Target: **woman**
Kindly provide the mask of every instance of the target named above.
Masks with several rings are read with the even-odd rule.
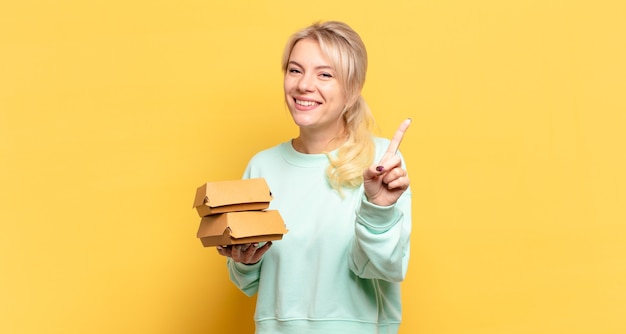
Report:
[[[283,58],[285,100],[295,124],[299,127],[299,137],[256,154],[249,163],[243,178],[265,178],[274,196],[269,208],[279,210],[289,230],[282,240],[272,243],[218,247],[218,252],[227,257],[231,280],[248,296],[258,293],[255,320],[257,333],[360,333],[397,333],[401,318],[401,298],[399,284],[405,277],[409,255],[409,240],[411,228],[411,197],[408,179],[401,156],[395,153],[411,120],[404,121],[392,140],[373,137],[369,129],[374,120],[361,95],[367,67],[366,50],[358,34],[341,21],[315,24],[293,35],[287,43]]]

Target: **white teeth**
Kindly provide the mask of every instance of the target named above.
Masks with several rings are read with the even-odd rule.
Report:
[[[318,103],[311,101],[306,101],[296,100],[296,103],[303,106],[312,106]]]

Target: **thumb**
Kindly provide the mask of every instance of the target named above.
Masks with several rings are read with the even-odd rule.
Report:
[[[373,165],[366,169],[363,174],[364,181],[366,181],[374,179],[381,175],[385,172],[385,168],[382,164],[380,165]]]

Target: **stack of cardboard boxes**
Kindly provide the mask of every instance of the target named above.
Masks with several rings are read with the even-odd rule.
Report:
[[[213,182],[207,183],[197,188],[194,203],[194,207],[202,218],[197,234],[204,247],[240,244],[269,241],[282,239],[287,230],[282,218],[277,210],[266,210],[273,197],[264,178],[254,178],[252,179]]]

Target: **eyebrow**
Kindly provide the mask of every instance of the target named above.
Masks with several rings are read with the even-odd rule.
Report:
[[[320,65],[315,67],[316,70],[324,69],[335,70],[329,65]],[[305,66],[303,66],[297,62],[292,60],[291,59],[288,63],[288,64],[292,64],[302,68]]]

